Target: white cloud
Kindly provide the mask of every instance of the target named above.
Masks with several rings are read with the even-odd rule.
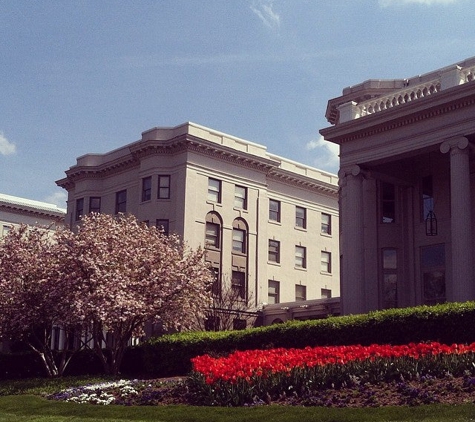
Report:
[[[16,152],[16,148],[15,144],[10,142],[4,135],[1,131],[0,134],[0,154],[5,155],[10,155],[15,153]]]
[[[455,3],[460,0],[378,0],[380,7],[396,6],[410,4],[420,4],[429,6],[436,5],[446,5]]]
[[[48,203],[56,205],[61,208],[66,208],[67,206],[66,202],[67,200],[67,192],[58,191],[53,193],[46,197],[44,201]]]
[[[309,141],[306,145],[306,150],[311,151],[314,156],[313,165],[317,168],[334,173],[337,173],[339,168],[339,145],[323,140],[325,139],[321,136],[316,140]]]
[[[250,7],[253,12],[257,15],[266,26],[272,29],[277,29],[280,25],[280,15],[273,10],[273,0],[258,0],[253,2],[253,3]]]

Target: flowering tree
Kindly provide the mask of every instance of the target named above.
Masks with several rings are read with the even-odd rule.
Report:
[[[194,321],[210,305],[212,275],[203,258],[203,250],[191,250],[175,235],[166,236],[154,227],[148,227],[139,223],[134,216],[114,216],[93,213],[83,217],[76,233],[66,231],[59,233],[58,242],[70,247],[66,278],[75,293],[75,300],[71,305],[72,311],[87,326],[91,327],[93,348],[100,359],[106,372],[114,374],[118,373],[124,352],[132,336],[142,334],[145,322],[160,322],[168,329],[188,329]]]
[[[71,332],[69,328],[77,323],[70,311],[70,307],[73,291],[66,289],[62,279],[63,263],[67,256],[67,250],[55,241],[55,234],[41,228],[23,226],[12,229],[0,243],[0,338],[14,340],[22,340],[35,352],[39,354],[49,377],[62,375],[73,353],[67,346]],[[55,360],[51,345],[52,326],[60,325],[65,329],[64,342],[60,348],[59,359]]]

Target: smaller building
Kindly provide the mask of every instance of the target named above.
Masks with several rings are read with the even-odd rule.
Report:
[[[67,209],[63,209],[53,204],[18,197],[4,194],[0,194],[0,239],[4,237],[12,228],[25,224],[31,226],[43,227],[47,229],[53,230],[60,226],[64,225],[64,221]],[[10,350],[10,341],[0,341],[0,352],[4,352]]]
[[[53,204],[44,202],[27,199],[4,194],[0,194],[0,237],[3,237],[12,227],[24,224],[32,226],[39,226],[53,229],[64,224],[66,209],[63,209]]]

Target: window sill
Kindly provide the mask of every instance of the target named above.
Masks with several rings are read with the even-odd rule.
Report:
[[[222,203],[216,202],[210,200],[206,200],[206,203],[210,205],[221,207],[223,206]]]
[[[305,227],[297,226],[294,227],[295,229],[296,230],[304,232],[307,232],[307,228]]]
[[[300,267],[294,266],[294,269],[300,271],[305,271],[306,273],[307,269],[306,267]]]
[[[330,272],[320,271],[320,274],[326,276],[332,276],[332,273]]]
[[[269,224],[273,224],[276,225],[281,226],[281,222],[280,221],[272,220],[268,219],[270,220],[268,220]]]
[[[281,266],[281,263],[279,262],[271,261],[267,261],[268,265],[271,265],[279,267]]]
[[[332,238],[332,234],[331,233],[329,234],[330,233],[321,232],[320,235],[324,237],[331,238]]]

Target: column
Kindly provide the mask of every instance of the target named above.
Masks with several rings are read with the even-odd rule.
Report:
[[[363,176],[360,167],[356,165],[347,171],[340,170],[339,176],[344,178],[342,185],[344,200],[342,203],[342,226],[343,236],[342,249],[343,261],[341,291],[341,299],[342,313],[346,315],[351,314],[365,313],[364,294],[364,243],[363,198]]]
[[[474,282],[472,276],[472,255],[471,202],[469,161],[469,143],[466,137],[457,137],[448,140],[441,144],[440,149],[441,153],[446,153],[450,152],[450,175],[451,197],[451,228],[452,250],[451,263],[452,261],[452,274],[451,287],[452,296],[448,300],[457,301],[473,300],[475,296]]]

